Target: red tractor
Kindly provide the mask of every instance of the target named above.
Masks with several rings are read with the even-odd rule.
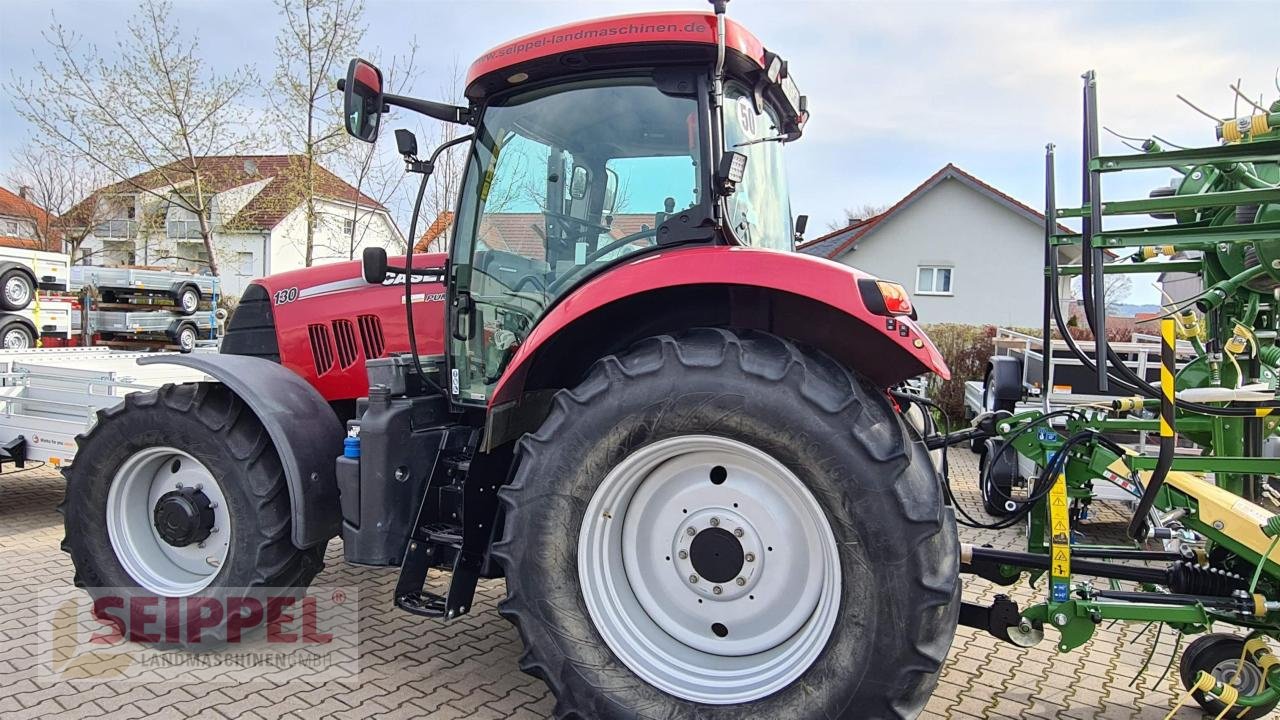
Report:
[[[347,131],[370,143],[393,106],[468,127],[465,168],[448,257],[366,252],[364,260],[262,278],[246,291],[218,354],[158,358],[202,370],[214,380],[134,395],[99,417],[68,473],[65,529],[78,585],[168,598],[250,587],[306,587],[321,569],[327,542],[340,535],[348,562],[401,568],[393,602],[410,613],[450,621],[469,612],[478,579],[505,576],[508,594],[500,611],[517,626],[526,649],[520,667],[548,682],[560,717],[875,718],[915,716],[933,689],[960,615],[959,551],[953,514],[919,428],[908,421],[889,389],[912,376],[949,371],[916,322],[904,289],[839,264],[791,252],[796,235],[784,174],[783,148],[800,137],[809,112],[786,62],[724,14],[725,0],[713,0],[714,12],[673,12],[615,17],[546,30],[496,47],[470,67],[465,108],[383,93],[380,70],[357,58],[344,82]],[[409,171],[428,176],[442,148],[423,161],[410,133],[396,132]],[[452,572],[446,595],[423,590],[431,567]]]

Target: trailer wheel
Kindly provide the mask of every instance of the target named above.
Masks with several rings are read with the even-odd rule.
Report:
[[[35,345],[35,334],[27,325],[19,321],[12,321],[0,328],[0,345],[6,350],[24,350],[29,349]]]
[[[155,391],[128,394],[122,404],[99,412],[97,422],[87,434],[80,436],[74,464],[66,470],[65,537],[63,544],[75,567],[74,582],[96,598],[106,594],[146,597],[216,597],[232,588],[304,588],[323,567],[325,544],[299,551],[291,541],[291,512],[284,471],[272,441],[256,416],[236,395],[215,382],[165,386]]]
[[[1017,510],[1017,504],[1011,498],[1014,481],[1018,473],[1018,453],[1012,445],[1004,445],[1003,452],[999,451],[1004,442],[997,438],[986,438],[980,458],[978,484],[984,510],[987,514],[997,517],[1005,517]]]
[[[500,492],[506,517],[504,539],[493,550],[506,569],[508,596],[500,609],[518,628],[526,649],[519,666],[548,683],[558,700],[555,717],[604,718],[664,717],[915,718],[934,688],[958,621],[958,548],[955,522],[925,448],[911,439],[883,395],[828,357],[770,335],[703,329],[643,340],[623,355],[602,358],[576,388],[559,392],[541,429],[518,442],[519,465],[511,484]]]
[[[0,276],[0,307],[6,310],[14,311],[26,308],[31,302],[35,293],[35,287],[34,282],[30,275],[18,268],[12,268]]]
[[[188,316],[197,312],[201,297],[198,289],[191,286],[184,286],[173,298],[175,304],[183,316]]]
[[[1179,662],[1179,675],[1185,689],[1191,689],[1199,672],[1204,670],[1221,683],[1233,685],[1242,695],[1258,694],[1264,687],[1262,669],[1248,657],[1240,664],[1244,646],[1244,638],[1220,633],[1202,635],[1186,647]],[[1273,702],[1267,705],[1248,709],[1237,708],[1228,713],[1229,717],[1244,720],[1254,720],[1268,717],[1278,704]],[[1197,690],[1192,695],[1205,711],[1216,717],[1226,708],[1225,704]]]
[[[177,335],[177,344],[181,353],[189,353],[194,351],[198,336],[198,332],[196,326],[189,324],[184,324],[179,329]]]
[[[1016,410],[1016,403],[1010,401],[997,398],[996,393],[994,374],[992,369],[988,369],[983,381],[983,412],[1006,411],[1012,413]],[[972,452],[979,453],[983,452],[985,440],[981,438],[976,438],[970,441],[970,448]]]

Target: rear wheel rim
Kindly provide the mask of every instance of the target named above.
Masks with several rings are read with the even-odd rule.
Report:
[[[24,306],[30,301],[31,295],[31,289],[29,285],[23,278],[14,276],[5,283],[4,292],[6,299],[12,304],[20,307]]]
[[[578,569],[584,600],[592,620],[609,647],[629,669],[651,685],[683,699],[708,705],[751,702],[782,690],[805,672],[827,646],[838,616],[841,576],[836,540],[821,505],[801,480],[775,458],[749,445],[718,436],[694,435],[660,440],[633,453],[608,472],[587,506],[579,538]]]
[[[194,331],[189,329],[184,329],[180,335],[179,341],[180,347],[184,350],[190,350],[194,349],[196,340]]]
[[[198,295],[191,290],[187,290],[181,294],[181,305],[184,310],[189,312],[193,312],[198,308],[199,300]]]
[[[157,446],[138,451],[124,461],[114,475],[108,494],[106,514],[108,535],[117,558],[128,575],[142,587],[155,594],[168,597],[192,595],[210,586],[227,559],[232,532],[225,497],[219,484],[205,465],[186,452],[171,447]],[[212,531],[203,541],[176,546],[164,540],[156,527],[155,509],[165,494],[192,488],[203,495],[212,507],[213,518]]]

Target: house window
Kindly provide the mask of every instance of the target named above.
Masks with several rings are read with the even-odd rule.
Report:
[[[236,262],[237,274],[243,276],[251,276],[255,274],[254,267],[254,253],[250,252],[236,252]]]
[[[343,231],[344,235],[349,236],[353,234],[354,230],[354,221],[350,218],[344,219]]]
[[[923,295],[952,295],[952,280],[953,268],[938,266],[918,266],[916,293]]]

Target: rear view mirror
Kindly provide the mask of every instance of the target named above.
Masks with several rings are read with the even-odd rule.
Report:
[[[362,59],[356,58],[351,60],[343,86],[344,94],[344,115],[346,131],[352,136],[360,140],[372,143],[378,136],[380,116],[384,108],[382,74],[376,66]]]
[[[583,199],[586,195],[590,175],[588,169],[581,165],[574,165],[572,171],[569,191],[572,199],[579,200]]]
[[[382,284],[386,279],[388,264],[386,250],[381,247],[367,247],[363,250],[362,261],[362,274],[366,283],[373,284]]]
[[[606,168],[606,184],[604,197],[602,205],[602,214],[611,214],[614,212],[617,199],[617,193],[619,181],[617,173],[612,169]]]

